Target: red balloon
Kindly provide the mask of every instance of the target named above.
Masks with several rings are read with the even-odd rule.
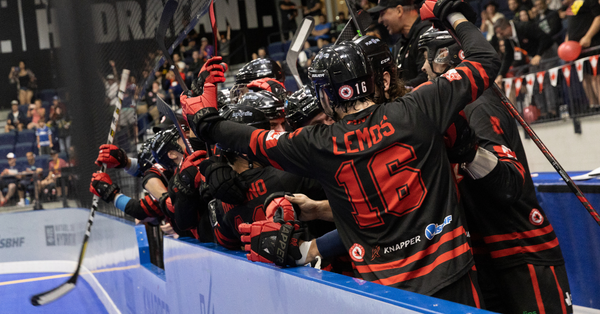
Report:
[[[526,107],[523,110],[523,116],[524,120],[528,123],[532,123],[538,119],[541,113],[539,109],[535,106],[531,105]]]
[[[576,60],[581,52],[582,48],[578,41],[565,41],[559,46],[558,51],[558,56],[563,60],[568,62]]]

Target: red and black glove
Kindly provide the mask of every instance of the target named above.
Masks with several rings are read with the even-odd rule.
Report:
[[[265,90],[270,92],[280,99],[285,100],[287,95],[284,84],[275,79],[271,78],[261,78],[263,79],[258,79],[251,82],[246,86],[254,91],[261,90]]]
[[[452,29],[452,26],[446,18],[452,13],[462,13],[465,18],[473,24],[477,19],[477,15],[469,3],[465,2],[462,0],[428,0],[421,6],[420,13],[421,20],[431,20],[437,28],[444,29]]]
[[[302,257],[299,246],[299,241],[304,234],[304,231],[299,225],[297,221],[290,221],[285,223],[265,220],[250,224],[244,223],[239,225],[238,229],[241,235],[241,241],[245,243],[245,250],[250,252],[246,255],[248,260],[269,263],[274,263],[279,266],[297,266],[296,260],[300,260]]]
[[[198,96],[190,98],[186,95],[181,94],[180,99],[183,114],[194,133],[202,140],[206,142],[213,143],[207,136],[211,123],[222,120],[218,113],[217,104],[217,91],[215,83],[224,82],[224,67],[220,63],[222,57],[213,57],[206,62],[200,73],[204,72],[208,73],[201,85],[201,89],[197,88]]]
[[[461,111],[454,120],[453,124],[448,128],[444,135],[444,139],[447,151],[449,161],[452,163],[457,163],[459,164],[472,162],[475,157],[479,146],[479,139],[468,123],[467,119],[463,111]]]
[[[263,207],[265,210],[266,219],[270,221],[296,221],[297,219],[296,213],[300,213],[300,209],[296,206],[298,205],[292,203],[284,197],[285,195],[292,196],[294,194],[287,192],[276,192],[269,195],[265,200]]]
[[[197,79],[192,82],[192,90],[194,94],[193,96],[197,96],[203,94],[203,91],[205,83],[209,83],[213,84],[225,82],[224,72],[227,71],[227,64],[221,62],[223,57],[217,56],[208,60],[203,66],[199,72]]]
[[[219,161],[214,158],[204,160],[199,167],[201,173],[204,175],[206,183],[202,189],[203,198],[208,201],[211,199],[216,198],[226,203],[234,205],[243,203],[246,199],[246,193],[248,188],[239,175],[228,163]]]
[[[199,195],[199,189],[200,185],[203,181],[203,177],[199,171],[198,166],[206,157],[206,151],[201,150],[195,152],[184,160],[178,171],[173,178],[173,186],[172,188],[175,193],[182,193],[188,196]]]
[[[110,177],[107,173],[98,172],[94,173],[90,185],[90,192],[101,198],[104,201],[108,203],[113,201],[116,195],[120,192],[120,188],[115,184],[114,185]]]
[[[97,159],[95,162],[100,168],[104,163],[107,168],[124,168],[127,164],[129,158],[124,150],[117,147],[117,146],[110,144],[104,144],[99,147],[99,154]]]

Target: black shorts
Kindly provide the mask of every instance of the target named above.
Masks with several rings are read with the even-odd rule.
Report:
[[[474,265],[465,275],[455,282],[443,288],[432,295],[434,297],[458,303],[467,305],[478,308],[485,308],[483,302],[480,289],[478,283],[477,272]]]
[[[483,297],[487,310],[503,313],[573,313],[570,290],[565,267],[564,265],[556,266],[541,266],[529,264],[523,264],[511,268],[498,270],[494,268],[478,267],[478,277]]]

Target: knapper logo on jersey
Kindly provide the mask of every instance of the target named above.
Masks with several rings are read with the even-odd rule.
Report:
[[[544,221],[544,218],[540,211],[538,209],[534,208],[533,208],[529,216],[529,220],[532,224],[540,226]]]
[[[339,95],[342,99],[346,100],[350,99],[353,95],[353,89],[349,85],[345,85],[339,88]]]
[[[357,243],[355,243],[349,250],[350,257],[356,262],[363,262],[363,258],[365,253],[363,246]]]
[[[449,216],[445,217],[444,222],[440,225],[432,223],[428,225],[425,229],[425,235],[427,239],[431,240],[436,236],[434,235],[440,234],[443,230],[444,227],[449,224],[452,220],[452,215],[447,215]]]
[[[455,80],[459,80],[463,78],[461,76],[455,69],[451,69],[442,75],[442,77],[446,78],[447,80],[451,82]]]

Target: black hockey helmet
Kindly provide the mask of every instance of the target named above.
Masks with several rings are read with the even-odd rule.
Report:
[[[167,129],[159,132],[153,139],[151,147],[153,156],[156,162],[160,164],[166,168],[173,169],[178,166],[173,160],[168,157],[168,151],[174,150],[182,154],[185,154],[182,148],[177,141],[180,136],[175,126]]]
[[[428,61],[433,72],[438,75],[441,75],[449,69],[458,65],[464,58],[464,53],[454,39],[447,30],[441,31],[433,27],[432,27],[421,35],[418,42],[419,50],[423,50],[427,51]],[[446,66],[445,70],[440,73],[434,71],[433,63],[441,64]]]
[[[298,90],[288,97],[285,103],[285,117],[289,125],[294,129],[300,128],[308,123],[312,119],[320,113],[323,112],[319,105],[312,89],[310,86],[304,86],[304,88]]]
[[[282,69],[277,62],[270,59],[260,58],[249,62],[242,67],[235,76],[235,83],[230,92],[230,96],[233,103],[237,103],[244,94],[248,92],[247,84],[254,80],[268,77],[273,78],[284,84],[285,76]]]
[[[240,103],[240,104],[230,106],[227,110],[220,115],[225,119],[234,122],[248,125],[256,128],[261,129],[270,130],[270,124],[269,120],[265,114],[261,110],[257,109],[252,106],[245,104]]]
[[[217,98],[217,106],[220,111],[223,107],[228,106],[232,104],[230,96],[230,91],[227,89],[222,89],[218,91]]]
[[[138,154],[138,171],[136,172],[136,176],[142,176],[145,172],[147,170],[152,167],[152,165],[156,162],[152,153],[152,149],[151,148],[154,138],[150,138],[143,143],[140,147]]]
[[[349,42],[343,42],[339,45],[327,47],[320,50],[309,68],[309,75],[315,89],[315,93],[319,103],[323,101],[322,97],[327,94],[332,108],[342,106],[346,103],[374,95],[376,79],[380,79],[384,71],[388,71],[392,75],[397,75],[390,51],[386,44],[379,39],[371,36],[364,36]]]
[[[284,105],[285,107],[284,101],[277,97],[272,93],[265,90],[261,90],[256,92],[250,92],[244,95],[238,103],[238,105],[242,105],[249,106],[261,111],[269,120],[284,118],[285,116]]]

